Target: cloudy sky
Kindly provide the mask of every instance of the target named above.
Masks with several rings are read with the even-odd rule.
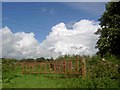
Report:
[[[53,2],[48,3],[44,3],[40,2],[34,3],[26,2],[28,3],[12,3],[4,2],[2,5],[2,27],[0,30],[0,35],[2,35],[2,42],[0,45],[1,48],[2,46],[2,57],[15,58],[30,58],[45,57],[49,58],[50,57],[57,57],[60,55],[70,54],[70,55],[74,54],[87,55],[92,55],[96,53],[97,49],[95,49],[95,45],[98,38],[98,36],[93,33],[100,27],[99,24],[98,19],[102,14],[105,10],[105,6],[106,2],[90,2],[64,3],[51,3]]]

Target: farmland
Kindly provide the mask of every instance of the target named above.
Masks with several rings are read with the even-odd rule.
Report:
[[[118,70],[119,68],[118,63],[118,59],[113,56],[108,56],[104,57],[104,60],[98,56],[88,57],[90,56],[84,56],[84,57],[86,61],[86,77],[84,80],[80,74],[79,76],[75,74],[70,75],[54,74],[23,74],[22,75],[20,66],[17,66],[16,63],[18,63],[18,60],[14,59],[3,59],[2,62],[2,87],[5,88],[118,88],[119,86],[119,74]],[[65,60],[76,59],[76,56],[63,56],[65,57],[60,57],[57,59],[55,60]]]

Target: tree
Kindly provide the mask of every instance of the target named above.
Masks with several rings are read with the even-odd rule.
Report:
[[[43,57],[39,57],[41,58],[37,58],[36,61],[39,62],[44,62],[46,59]]]
[[[96,34],[100,34],[99,40],[97,41],[96,48],[100,49],[99,50],[98,53],[102,56],[106,54],[108,51],[111,55],[112,54],[120,58],[120,2],[108,2],[110,3],[106,4],[106,10],[103,14],[100,19],[99,18],[101,28],[99,28],[97,32],[96,33]]]

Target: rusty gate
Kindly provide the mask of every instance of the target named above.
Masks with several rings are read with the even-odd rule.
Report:
[[[21,68],[21,73],[24,74],[63,74],[68,75],[77,74],[81,74],[84,79],[86,76],[86,69],[85,60],[84,58],[80,60],[68,60],[54,61],[56,60],[52,61],[38,62],[23,62],[20,64]]]

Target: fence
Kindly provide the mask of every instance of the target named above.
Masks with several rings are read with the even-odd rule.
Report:
[[[21,65],[21,70],[22,68],[21,73],[24,74],[62,74],[67,75],[78,74],[82,75],[83,79],[86,77],[86,69],[85,60],[84,58],[80,60],[69,60],[53,61],[37,62],[23,62],[19,65]]]

